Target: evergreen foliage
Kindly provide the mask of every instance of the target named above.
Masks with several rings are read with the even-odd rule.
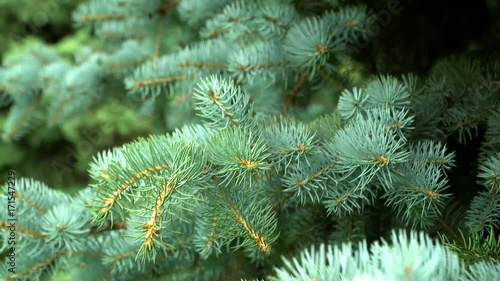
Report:
[[[15,194],[4,184],[0,197],[1,201],[16,200],[16,272],[8,272],[8,256],[0,266],[2,280],[39,280],[58,271],[67,271],[72,280],[232,280],[236,278],[291,280],[500,280],[499,252],[500,202],[498,191],[500,183],[500,61],[486,63],[463,55],[440,60],[428,76],[379,74],[357,84],[344,70],[351,60],[353,44],[368,37],[377,17],[362,5],[342,6],[333,1],[311,1],[309,9],[318,4],[328,8],[322,13],[310,15],[294,1],[111,0],[91,0],[81,4],[72,15],[77,26],[91,30],[102,42],[102,49],[84,48],[70,61],[45,45],[5,59],[0,70],[0,106],[10,107],[2,139],[10,142],[28,136],[34,126],[58,127],[74,118],[84,118],[96,105],[121,100],[142,115],[151,115],[158,123],[155,133],[96,154],[89,167],[90,185],[73,196],[57,191],[34,179],[17,177]],[[460,206],[450,185],[450,176],[457,164],[457,153],[448,148],[449,139],[462,144],[475,140],[480,131],[483,135],[476,174],[482,188],[465,208]],[[0,212],[1,252],[9,252],[8,213]]]

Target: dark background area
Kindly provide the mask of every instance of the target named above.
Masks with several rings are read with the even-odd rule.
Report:
[[[360,58],[365,61],[371,62],[373,73],[386,73],[399,74],[409,72],[424,74],[428,72],[439,58],[462,54],[466,52],[485,59],[498,54],[500,38],[498,33],[493,32],[499,27],[493,15],[499,15],[498,7],[492,11],[486,0],[471,1],[427,0],[418,1],[406,0],[390,0],[388,1],[366,1],[367,5],[373,9],[376,14],[380,15],[378,22],[381,26],[379,34],[375,36]],[[392,14],[388,21],[386,11],[393,5],[400,8],[401,12],[397,14]],[[392,4],[399,2],[399,5]]]

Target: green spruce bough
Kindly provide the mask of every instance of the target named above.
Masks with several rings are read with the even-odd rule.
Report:
[[[35,179],[18,178],[15,192],[17,224],[15,273],[8,271],[8,257],[0,264],[3,280],[38,280],[57,271],[67,271],[71,280],[235,280],[239,278],[281,280],[500,280],[500,244],[496,235],[500,221],[499,183],[500,179],[500,143],[499,86],[500,64],[483,65],[469,58],[454,58],[441,61],[427,79],[420,79],[410,73],[399,78],[382,74],[355,86],[342,72],[352,45],[368,36],[375,19],[363,6],[333,8],[315,16],[307,16],[290,1],[184,1],[94,0],[81,5],[73,14],[78,25],[90,27],[103,43],[101,51],[85,48],[70,62],[45,45],[5,60],[0,71],[0,103],[11,108],[2,138],[10,141],[28,135],[34,125],[61,126],[67,119],[84,117],[96,104],[123,98],[122,81],[128,93],[128,101],[137,111],[161,121],[158,133],[98,154],[89,168],[92,184],[73,197],[51,189]],[[462,143],[472,138],[477,128],[486,128],[477,175],[483,188],[465,211],[457,207],[449,190],[447,173],[454,167],[454,152],[447,150],[445,138],[457,136]],[[8,241],[7,214],[0,211],[2,241]],[[4,242],[0,251],[7,253],[10,245]],[[5,185],[2,202],[10,196]],[[430,237],[439,232],[441,243]]]

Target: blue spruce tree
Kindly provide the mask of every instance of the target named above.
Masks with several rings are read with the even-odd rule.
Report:
[[[10,107],[3,133],[4,142],[29,137],[34,127],[56,127],[89,114],[96,105],[119,100],[144,116],[152,116],[156,123],[154,133],[97,154],[87,170],[92,180],[87,187],[73,196],[50,188],[40,180],[14,175],[2,188],[1,201],[15,203],[15,213],[0,212],[1,253],[5,256],[0,268],[2,280],[40,280],[64,270],[74,280],[308,280],[500,280],[500,243],[497,232],[500,226],[500,62],[493,60],[487,63],[463,55],[440,60],[424,78],[412,73],[400,75],[378,74],[361,81],[349,75],[353,46],[361,40],[368,40],[378,18],[364,5],[339,5],[338,1],[164,0],[89,0],[73,11],[73,20],[79,28],[86,28],[101,41],[100,48],[83,47],[71,62],[45,44],[4,60],[0,72],[0,106]],[[457,165],[456,153],[449,148],[448,139],[462,144],[475,138],[478,131],[484,131],[476,173],[481,188],[468,206],[460,205],[450,187],[450,176]],[[10,226],[15,219],[15,232]]]

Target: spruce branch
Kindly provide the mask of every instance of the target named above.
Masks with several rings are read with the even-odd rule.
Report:
[[[196,101],[196,107],[201,117],[210,121],[207,125],[214,128],[223,128],[229,126],[240,127],[238,126],[251,127],[253,123],[253,110],[252,105],[249,100],[249,96],[244,92],[231,80],[227,80],[219,76],[211,76],[198,82],[193,96]]]
[[[487,237],[483,238],[479,232],[473,232],[468,237],[459,229],[460,236],[455,240],[449,240],[446,236],[442,235],[439,236],[441,240],[442,244],[446,246],[458,254],[465,263],[469,266],[482,261],[491,262],[497,264],[500,260],[500,239],[496,237],[494,231],[490,227]]]
[[[260,174],[271,169],[271,165],[267,162],[270,155],[263,139],[250,130],[245,128],[237,127],[230,127],[225,129],[221,129],[210,138],[207,145],[207,151],[208,159],[212,164],[216,166],[216,170],[212,172],[223,180],[220,184],[229,184],[238,186],[242,185],[246,186],[251,185],[253,180]]]
[[[309,74],[309,80],[313,77],[320,68],[327,66],[328,62],[328,59],[332,53],[341,49],[342,42],[333,38],[332,34],[328,32],[328,28],[327,23],[319,18],[306,18],[297,24],[292,26],[286,35],[284,40],[283,47],[286,53],[286,58],[290,61],[292,65],[301,69]]]
[[[405,141],[399,138],[396,133],[391,128],[387,128],[375,117],[382,109],[374,109],[374,114],[370,114],[366,117],[359,116],[337,134],[333,143],[330,143],[328,147],[333,155],[337,155],[340,159],[335,169],[346,178],[358,171],[356,179],[361,187],[370,182],[376,175],[389,186],[393,181],[393,172],[390,168],[397,164],[407,162],[409,154],[405,147]]]
[[[64,253],[62,252],[56,252],[45,259],[31,265],[30,267],[23,270],[15,273],[4,278],[4,280],[9,281],[13,281],[21,279],[22,280],[29,280],[29,278],[38,278],[40,274],[41,271],[48,268],[52,262],[53,262]]]
[[[36,121],[37,117],[36,111],[39,105],[41,99],[41,95],[36,95],[27,105],[17,102],[13,107],[10,112],[9,117],[6,123],[5,130],[2,136],[3,140],[14,140],[19,138],[26,134],[30,130],[31,130],[33,125],[32,123]]]
[[[379,76],[378,78],[367,84],[366,89],[366,94],[369,98],[367,100],[367,108],[383,106],[388,107],[392,107],[396,109],[403,109],[410,106],[409,93],[404,84],[394,77],[390,76]]]
[[[500,221],[498,218],[500,217],[500,199],[498,195],[500,172],[500,153],[490,156],[480,167],[480,172],[479,177],[481,178],[482,184],[486,186],[487,190],[481,191],[477,196],[473,198],[470,207],[467,211],[466,216],[466,226],[470,227],[473,231],[477,232],[482,235],[491,227],[500,227]]]
[[[291,198],[297,197],[302,205],[309,201],[314,202],[320,202],[326,191],[337,183],[337,178],[334,172],[335,165],[338,163],[338,159],[333,156],[323,149],[319,149],[314,152],[307,155],[307,160],[301,161],[305,163],[296,162],[289,164],[289,172],[285,174],[282,180],[284,185],[287,186],[284,191],[294,195]]]
[[[397,211],[398,216],[402,216],[405,222],[411,223],[412,227],[417,227],[427,228],[431,226],[436,218],[440,215],[446,201],[450,194],[445,193],[447,181],[443,176],[440,167],[420,162],[408,162],[403,165],[401,175],[405,176],[400,179],[393,189],[389,190],[383,197],[387,199],[387,204],[394,206]]]
[[[418,280],[425,280],[429,278],[436,278],[446,280],[459,280],[463,267],[456,255],[434,241],[426,234],[413,231],[408,235],[401,231],[393,231],[391,235],[391,244],[384,239],[381,243],[376,242],[369,252],[365,241],[360,242],[356,251],[350,242],[337,246],[326,246],[322,243],[319,247],[313,247],[300,253],[300,257],[292,260],[284,258],[284,266],[276,269],[276,277],[272,276],[271,280],[380,280],[383,278],[387,280],[397,280],[407,278]],[[443,268],[443,263],[448,265]]]
[[[447,146],[441,143],[426,140],[419,142],[410,144],[410,157],[413,161],[417,162],[421,162],[433,165],[440,167],[444,170],[449,170],[456,165],[454,160],[455,152],[447,153]]]
[[[256,76],[260,79],[266,80],[268,79],[272,81],[283,78],[285,73],[285,67],[290,63],[284,59],[283,51],[279,45],[271,43],[262,43],[260,44],[254,44],[249,47],[240,49],[240,52],[234,52],[228,59],[228,71],[238,83],[244,82],[249,84],[253,83]]]
[[[276,233],[277,221],[272,206],[267,198],[260,192],[251,191],[252,186],[235,190],[223,186],[219,186],[216,191],[222,202],[224,218],[221,232],[229,234],[233,237],[241,237],[245,239],[234,248],[249,247],[252,252],[256,250],[267,254],[271,254],[271,245],[278,237]]]
[[[314,133],[304,125],[292,119],[280,118],[278,121],[275,117],[274,120],[269,120],[270,125],[266,126],[263,132],[264,139],[269,147],[272,154],[272,160],[275,164],[276,168],[283,167],[286,175],[286,170],[292,161],[296,162],[300,165],[303,160],[307,161],[307,157],[305,156],[313,151],[317,145],[317,143],[314,139]]]

